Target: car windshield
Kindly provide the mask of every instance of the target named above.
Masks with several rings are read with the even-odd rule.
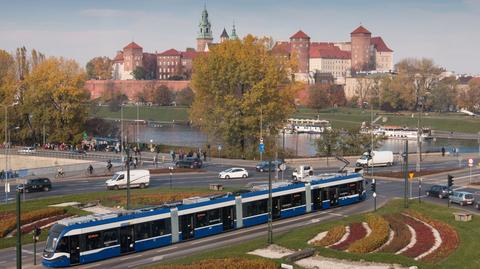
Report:
[[[232,171],[234,169],[231,168],[229,169],[227,169],[223,171],[223,172],[227,173]]]
[[[56,224],[54,225],[53,225],[49,232],[49,233],[46,244],[45,249],[46,252],[54,252],[56,245],[58,241],[58,238],[61,232],[65,226],[64,225]]]
[[[115,174],[113,175],[111,180],[114,181],[115,181],[122,175],[120,174]]]
[[[368,158],[368,156],[366,155],[362,155],[360,159],[363,160],[367,160]]]
[[[473,199],[473,195],[471,194],[465,194],[465,199]]]

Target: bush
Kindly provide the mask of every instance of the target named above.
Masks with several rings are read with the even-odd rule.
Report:
[[[338,250],[344,250],[348,248],[348,246],[352,244],[352,243],[365,237],[367,233],[366,229],[363,227],[362,223],[352,223],[350,226],[350,233],[346,240],[339,244],[335,244],[332,248]]]
[[[411,239],[411,235],[410,231],[404,222],[401,221],[402,218],[400,214],[393,215],[388,215],[383,217],[389,222],[390,226],[394,233],[394,237],[392,241],[387,245],[381,249],[382,252],[395,253],[403,248],[408,245]]]
[[[373,251],[381,247],[388,240],[389,234],[389,226],[387,221],[381,216],[372,214],[368,214],[366,217],[366,221],[371,229],[372,231],[370,235],[351,244],[347,251],[354,253],[368,253]]]
[[[28,212],[21,214],[21,225],[28,224],[35,221],[54,216],[61,215],[65,214],[66,209],[60,208],[48,208]],[[16,228],[16,216],[11,216],[0,220],[0,238],[4,237]]]
[[[318,246],[323,246],[323,247],[331,245],[337,242],[343,237],[346,232],[345,226],[341,225],[337,225],[339,226],[335,226],[328,231],[326,235],[322,240],[313,242],[313,245]]]
[[[260,259],[251,259],[229,258],[225,259],[214,259],[201,261],[194,264],[182,265],[162,265],[151,268],[154,269],[253,269],[251,268],[260,269],[274,269],[278,266],[273,262],[268,260]]]

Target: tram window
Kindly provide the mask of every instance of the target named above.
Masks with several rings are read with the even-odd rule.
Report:
[[[103,247],[102,246],[102,237],[100,236],[100,232],[96,232],[92,233],[86,234],[86,241],[85,239],[86,246],[85,246],[87,251],[90,250],[92,250]]]
[[[220,217],[220,211],[219,209],[216,209],[208,211],[209,226],[210,225],[217,224],[221,222]]]
[[[263,200],[250,202],[243,204],[243,216],[246,217],[262,214],[266,213],[267,211],[267,200],[265,199]]]
[[[196,218],[195,227],[202,227],[207,226],[209,225],[208,221],[207,212],[200,212],[195,215]]]
[[[152,222],[152,237],[156,236],[160,236],[162,235],[171,233],[170,228],[170,222],[166,220],[159,220]]]
[[[139,223],[135,225],[135,236],[136,240],[140,240],[145,239],[151,237],[150,224],[150,222],[147,222],[143,223]]]
[[[305,195],[302,191],[302,193],[296,193],[292,195],[292,206],[300,206],[305,204]]]
[[[57,252],[69,252],[68,247],[68,237],[62,237],[57,246]]]
[[[103,231],[103,242],[105,247],[116,245],[118,244],[118,230],[116,229],[111,229]]]
[[[292,195],[288,194],[289,195],[285,195],[281,197],[281,208],[283,209],[292,207]]]

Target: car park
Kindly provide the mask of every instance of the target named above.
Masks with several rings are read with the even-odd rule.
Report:
[[[29,154],[37,152],[35,151],[37,150],[33,147],[23,147],[22,149],[18,150],[18,153],[25,154]]]
[[[201,159],[197,158],[195,158],[187,157],[186,159],[180,160],[175,163],[175,166],[178,168],[200,168],[203,166],[203,163]]]
[[[431,187],[430,190],[426,191],[426,195],[428,196],[437,197],[441,199],[446,198],[448,198],[451,193],[451,190],[446,186],[439,185],[435,185]]]
[[[240,178],[247,178],[248,176],[248,171],[246,170],[247,169],[234,167],[223,171],[219,173],[219,178],[221,179]]]
[[[21,192],[25,192],[27,193],[37,191],[50,191],[52,187],[51,181],[47,178],[36,178],[32,179],[28,179],[24,184],[21,184],[17,185],[17,189]]]
[[[474,203],[475,201],[474,196],[472,193],[468,192],[458,191],[454,191],[449,197],[451,203],[456,203],[462,206],[466,205],[470,205]]]

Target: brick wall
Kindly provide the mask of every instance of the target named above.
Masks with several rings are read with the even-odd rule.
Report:
[[[131,100],[133,100],[137,92],[143,91],[144,87],[152,83],[154,84],[156,88],[162,85],[166,85],[170,89],[174,91],[179,91],[189,86],[190,81],[180,81],[158,80],[89,80],[85,83],[85,87],[90,93],[91,99],[95,99],[101,97],[103,93],[107,90],[111,90],[123,93]]]

